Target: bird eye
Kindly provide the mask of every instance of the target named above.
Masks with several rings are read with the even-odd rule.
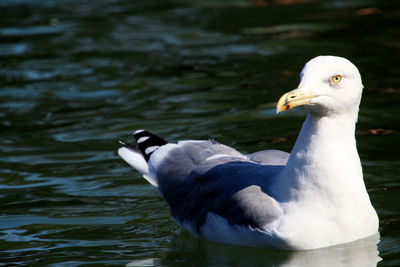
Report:
[[[333,76],[332,75],[331,81],[336,84],[337,84],[342,80],[342,76],[338,74]]]

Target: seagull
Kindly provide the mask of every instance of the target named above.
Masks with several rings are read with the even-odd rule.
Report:
[[[279,150],[266,150],[245,155],[230,147],[211,140],[191,140],[169,143],[162,138],[146,130],[136,130],[133,135],[137,142],[137,147],[122,141],[118,153],[121,158],[142,174],[145,179],[158,190],[169,206],[171,214],[176,223],[192,235],[212,241],[245,246],[271,248],[287,250],[306,250],[332,246],[357,240],[378,234],[379,219],[372,205],[363,180],[362,168],[356,146],[355,129],[363,87],[360,74],[356,66],[345,58],[333,56],[318,56],[306,63],[301,72],[299,87],[281,96],[276,107],[277,113],[299,106],[304,106],[308,113],[294,146],[290,154]]]

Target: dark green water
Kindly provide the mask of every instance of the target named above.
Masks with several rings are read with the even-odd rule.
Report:
[[[293,0],[269,1],[144,1],[110,0],[83,1],[1,0],[0,8],[0,266],[10,265],[89,266],[95,265],[236,266],[376,266],[378,251],[381,259],[379,266],[400,266],[400,159],[399,155],[400,51],[400,5],[398,1],[297,1]],[[168,208],[156,191],[116,155],[117,139],[127,139],[135,128],[146,128],[163,136],[168,140],[213,138],[246,153],[269,148],[290,151],[305,115],[301,108],[276,117],[274,107],[280,95],[296,87],[300,69],[310,58],[323,54],[346,56],[359,67],[365,87],[357,130],[358,146],[363,165],[365,180],[372,201],[379,214],[381,241],[377,246],[375,241],[306,252],[280,252],[223,245],[195,239],[179,229],[170,218]]]

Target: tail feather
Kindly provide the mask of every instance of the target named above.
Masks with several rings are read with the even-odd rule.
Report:
[[[132,148],[128,146],[125,146],[120,148],[119,147],[118,152],[119,156],[131,166],[144,175],[148,175],[149,171],[148,169],[148,165],[144,158],[139,151],[137,151]]]

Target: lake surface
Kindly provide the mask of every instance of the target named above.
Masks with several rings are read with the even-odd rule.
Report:
[[[121,266],[208,266],[400,266],[400,159],[399,155],[400,51],[400,7],[398,1],[313,1],[309,0],[160,1],[105,0],[81,1],[1,0],[0,8],[0,266],[32,265],[51,266]],[[144,127],[171,141],[182,139],[213,139],[236,148],[243,153],[272,148],[290,152],[305,116],[305,110],[298,109],[275,116],[275,104],[281,95],[297,86],[300,68],[312,57],[326,54],[345,56],[359,67],[365,86],[356,133],[367,189],[380,218],[380,243],[374,238],[332,248],[301,252],[282,252],[217,244],[193,238],[176,226],[170,217],[167,205],[151,186],[117,156],[118,139],[132,140],[131,131]]]

